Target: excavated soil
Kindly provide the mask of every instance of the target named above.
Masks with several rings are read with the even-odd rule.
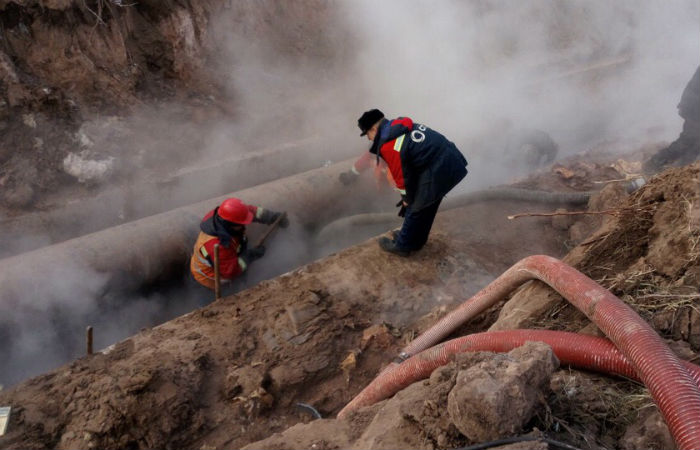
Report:
[[[488,439],[517,435],[546,436],[583,448],[671,448],[673,441],[646,389],[635,382],[560,367],[547,346],[532,344],[503,355],[483,353],[462,356],[391,398],[337,421],[334,417],[413,338],[524,256],[543,253],[563,259],[628,303],[658,331],[682,358],[696,361],[700,343],[700,164],[671,169],[647,179],[644,186],[630,194],[626,187],[641,174],[641,162],[664,144],[652,143],[642,148],[599,148],[570,157],[512,184],[517,187],[558,191],[598,191],[586,207],[557,210],[576,214],[536,215],[554,212],[549,205],[502,201],[482,203],[439,213],[429,244],[406,260],[379,251],[375,237],[151,329],[0,392],[0,406],[13,406],[7,434],[0,438],[0,448],[405,448],[453,448]],[[218,55],[241,52],[224,46],[242,35],[258,41],[267,63],[283,60],[323,84],[342,77],[343,30],[332,25],[328,3],[317,1],[280,7],[276,1],[242,2],[145,1],[127,6],[115,1],[0,1],[0,219],[48,209],[95,194],[113,183],[120,186],[167,174],[201,158],[220,122],[246,120],[246,126],[222,137],[243,148],[254,142],[257,149],[282,135],[285,140],[299,138],[294,114],[245,109],[244,93],[229,84],[230,68]],[[532,282],[459,329],[455,335],[487,330],[532,327],[601,334],[584,316],[542,283]],[[78,174],[65,164],[67,160],[86,164]],[[235,30],[233,35],[215,19],[224,17]],[[277,133],[266,133],[271,121]],[[527,448],[547,448],[543,442]]]
[[[506,386],[523,382],[519,377],[506,383],[500,368],[515,364],[535,364],[512,356],[491,368],[492,354],[433,375],[429,383],[350,416],[350,420],[316,420],[315,413],[330,419],[394,357],[398,349],[444,314],[524,256],[540,253],[564,257],[638,309],[688,359],[698,347],[698,242],[699,164],[660,173],[635,193],[617,192],[618,213],[569,252],[571,228],[586,216],[574,216],[567,230],[552,217],[530,216],[508,221],[509,214],[542,212],[548,206],[497,201],[440,213],[427,248],[406,259],[380,252],[375,238],[258,285],[116,344],[107,349],[0,392],[0,404],[14,406],[8,434],[0,440],[1,448],[238,448],[249,444],[253,448],[452,448],[472,442],[446,412],[460,370],[485,370]],[[558,372],[551,368],[537,377],[540,393],[523,399],[529,412],[472,438],[496,437],[538,430],[582,448],[625,447],[671,438],[644,388],[635,383],[566,369]],[[512,304],[549,299],[550,303],[529,314],[524,308],[519,319],[543,328],[596,332],[545,287],[538,285],[523,288],[506,304],[502,317]],[[459,334],[500,327],[496,308],[463,327]],[[504,393],[497,401],[515,401]],[[592,198],[605,197],[611,186]]]
[[[9,435],[1,441],[3,447],[88,447],[111,448],[210,447],[237,448],[299,422],[314,418],[296,403],[312,404],[324,417],[334,414],[396,353],[398,348],[470,291],[477,290],[518,259],[532,253],[561,254],[564,249],[558,239],[538,239],[541,229],[509,222],[503,218],[522,209],[522,204],[489,205],[488,214],[474,216],[473,211],[455,210],[440,216],[429,245],[413,258],[401,259],[381,252],[374,240],[328,257],[155,328],[147,330],[108,349],[0,393],[1,402],[15,405]],[[509,236],[530,236],[524,241],[511,239],[505,251],[497,240]],[[493,235],[489,222],[502,221],[504,227]],[[43,396],[52,399],[47,409]],[[503,252],[501,258],[492,258],[495,252]],[[428,314],[421,324],[414,321]],[[542,229],[552,229],[544,220]]]

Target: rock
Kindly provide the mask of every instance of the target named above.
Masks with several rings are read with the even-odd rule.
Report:
[[[340,367],[342,371],[347,373],[354,369],[355,369],[357,362],[356,355],[354,352],[350,352],[346,358],[341,362]]]
[[[266,386],[271,377],[260,367],[254,367],[246,365],[242,367],[233,368],[229,370],[226,376],[224,386],[224,394],[227,399],[232,399],[238,396],[246,397],[251,396],[260,388]]]
[[[489,331],[502,330],[507,330],[521,328],[527,328],[532,321],[540,316],[547,311],[554,305],[562,301],[561,295],[554,291],[547,285],[540,281],[533,281],[524,285],[515,292],[512,297],[501,309],[498,319],[489,329]]]
[[[454,384],[454,363],[435,370],[440,371],[440,375],[414,383],[401,391],[385,402],[374,405],[379,409],[361,435],[350,448],[359,450],[366,449],[433,448],[433,442],[439,441],[445,444],[444,448],[457,448],[455,440],[458,431],[450,424],[448,415],[444,407],[447,397]]]
[[[274,434],[263,440],[252,443],[242,448],[247,449],[263,450],[266,449],[318,449],[349,448],[349,438],[352,434],[352,426],[347,422],[328,419],[320,419],[307,424],[301,423],[295,425],[283,432]]]
[[[669,430],[657,408],[653,407],[642,410],[634,423],[628,427],[625,433],[619,442],[619,447],[625,450],[648,449],[665,449],[676,448]]]
[[[513,350],[507,354],[495,355],[491,360],[480,363],[458,373],[455,386],[449,394],[447,407],[451,420],[460,432],[473,442],[483,442],[517,434],[533,415],[539,398],[543,393],[554,370],[558,367],[559,363],[551,348],[543,343],[528,342],[523,346]]]
[[[394,339],[386,325],[382,324],[374,325],[364,330],[360,346],[363,351],[371,344],[373,343],[379,348],[388,348],[393,343]]]

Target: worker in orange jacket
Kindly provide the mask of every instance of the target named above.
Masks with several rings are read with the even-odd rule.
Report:
[[[248,241],[246,235],[246,225],[255,222],[266,224],[273,224],[283,213],[273,211],[256,206],[244,204],[239,198],[228,198],[222,202],[220,206],[207,213],[200,224],[200,233],[195,243],[190,263],[190,269],[194,279],[202,285],[211,289],[215,289],[214,254],[214,246],[219,243],[219,269],[221,281],[231,281],[245,271],[250,263],[262,257],[266,253],[263,245],[253,248],[248,248]],[[285,215],[280,221],[280,227],[287,227],[289,223]]]

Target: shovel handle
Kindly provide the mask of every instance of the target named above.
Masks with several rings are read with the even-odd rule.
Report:
[[[279,225],[279,224],[286,216],[286,212],[282,212],[278,218],[273,222],[265,233],[259,240],[256,245],[256,247],[263,245],[265,241],[270,235]]]

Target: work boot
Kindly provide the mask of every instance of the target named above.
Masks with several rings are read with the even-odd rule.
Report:
[[[400,230],[393,230],[391,233],[391,234],[393,241],[397,241],[400,233]]]
[[[410,251],[400,249],[396,246],[396,242],[386,237],[381,237],[378,242],[380,247],[385,251],[401,256],[406,257],[410,255]]]

